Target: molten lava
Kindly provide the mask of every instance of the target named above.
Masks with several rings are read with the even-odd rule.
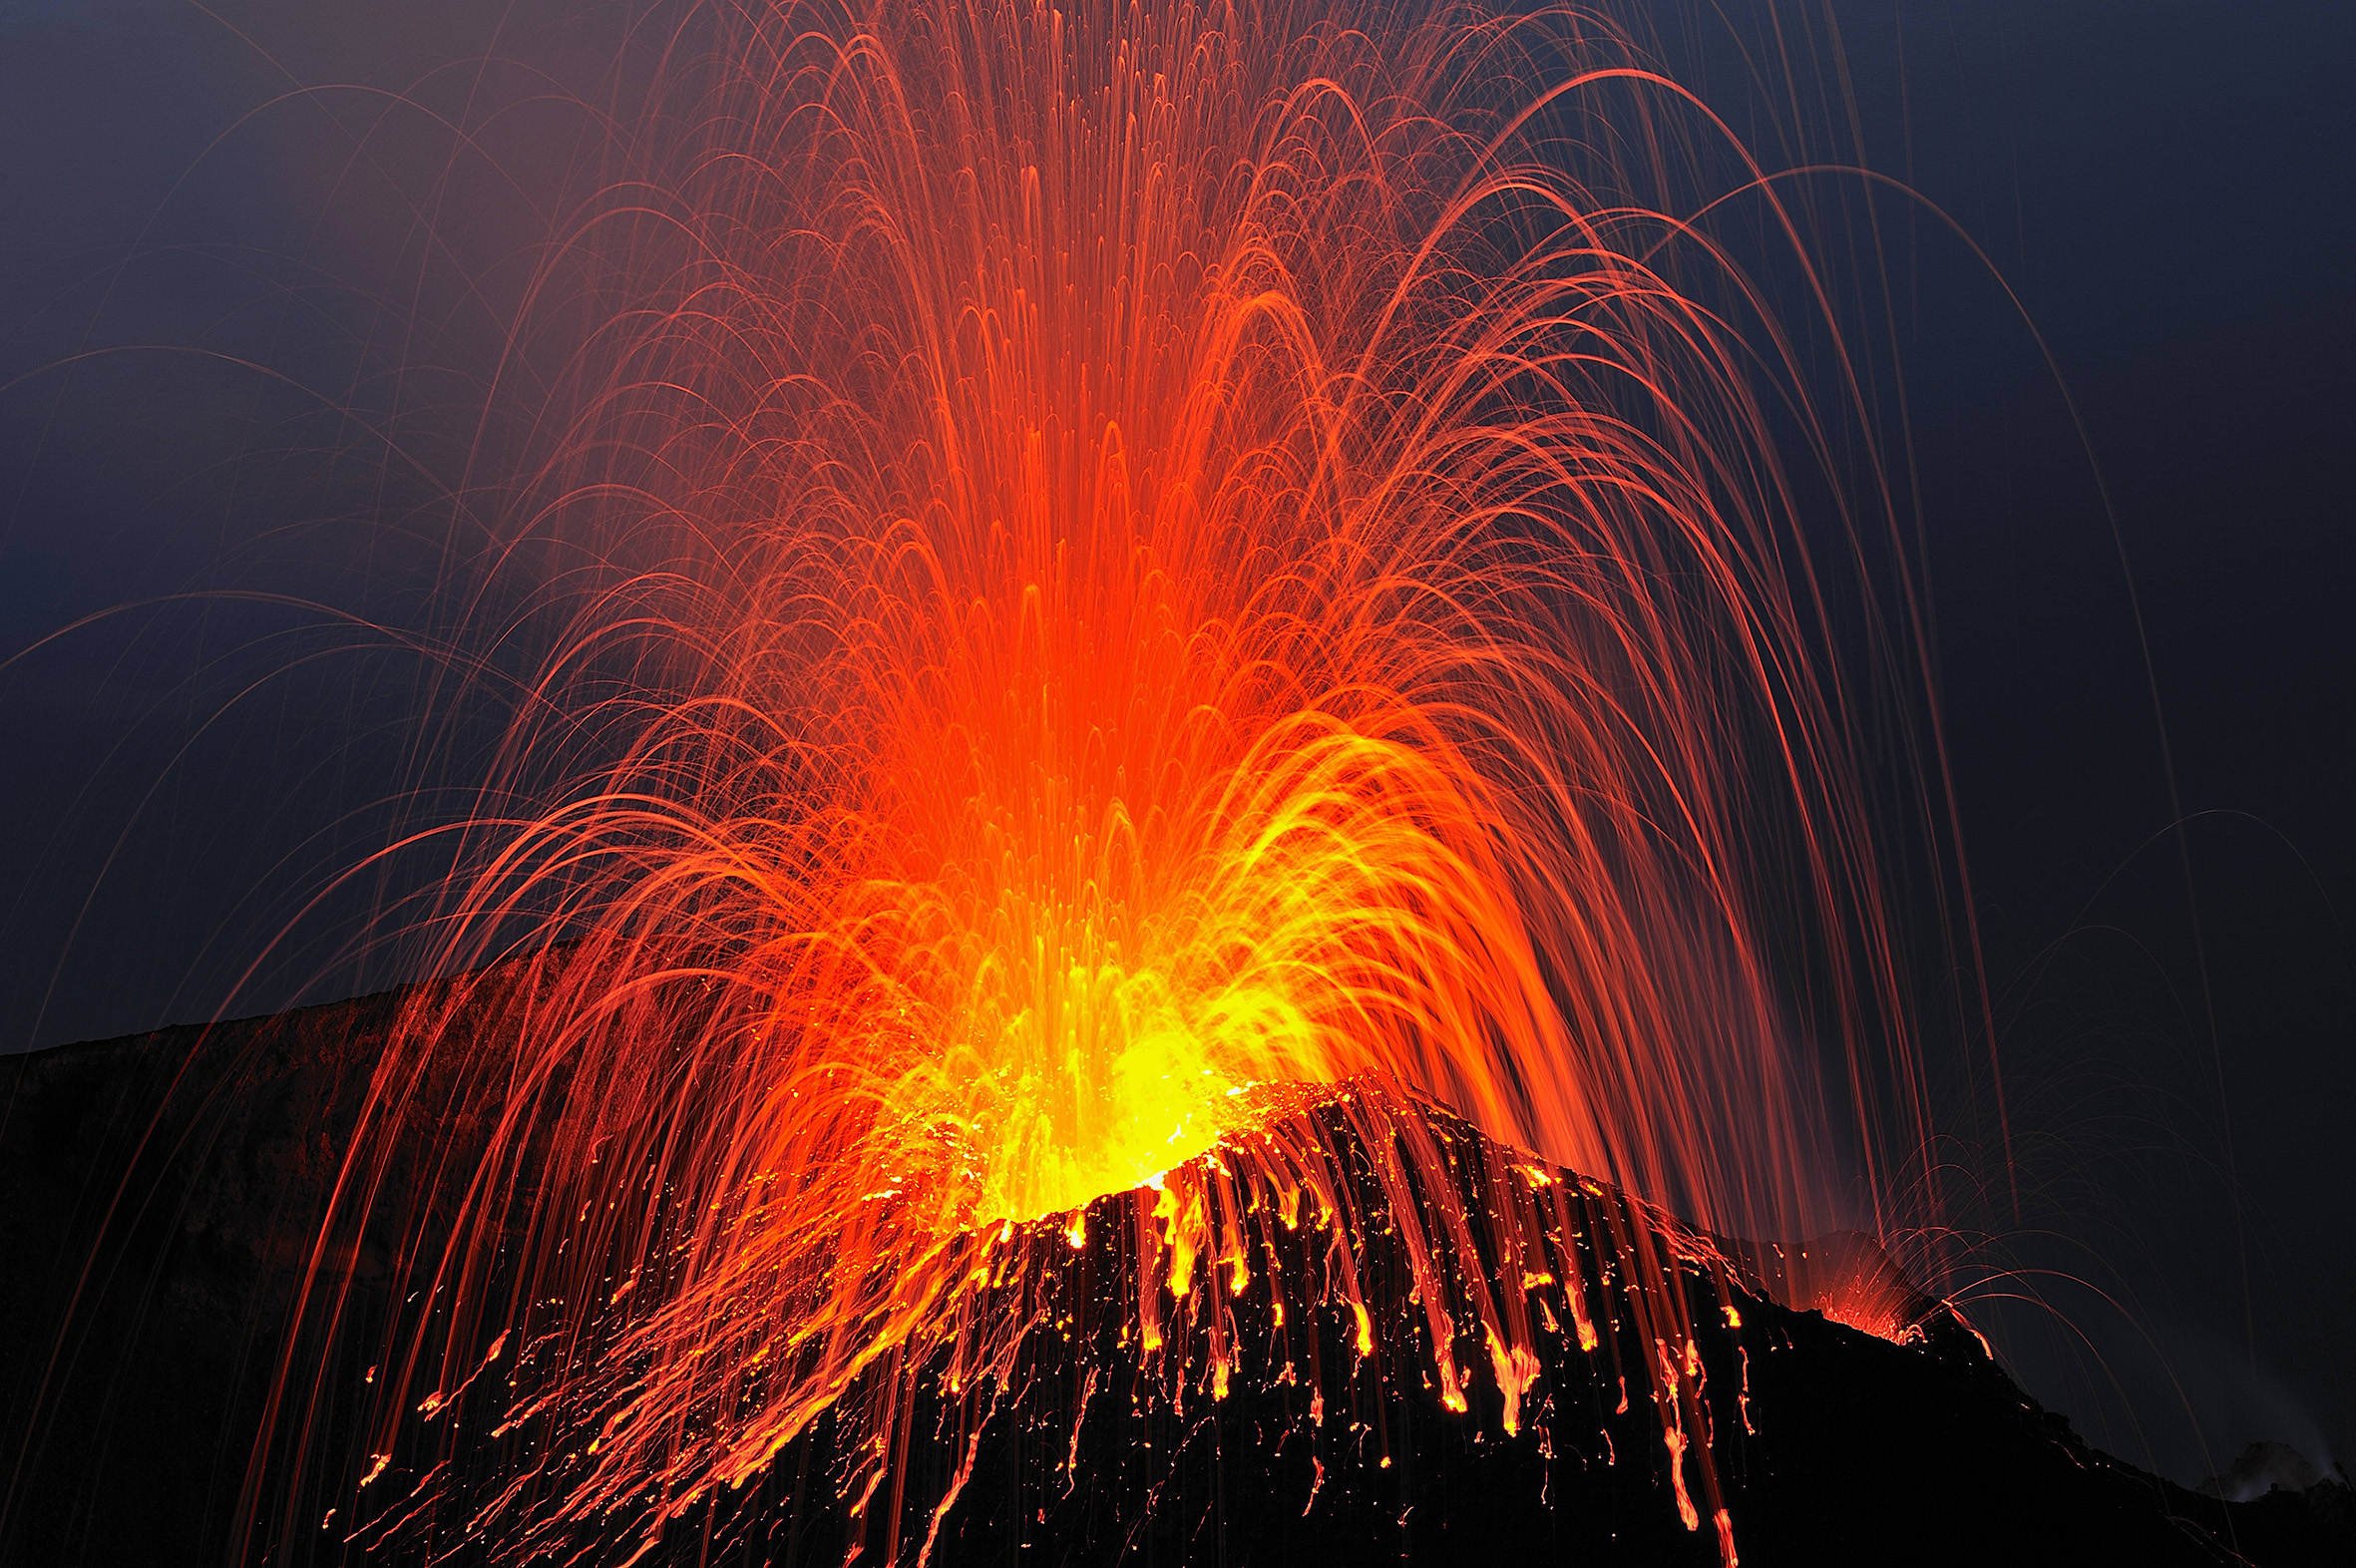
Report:
[[[539,949],[418,1012],[379,1076],[343,1188],[345,1216],[412,1200],[411,1300],[387,1331],[361,1481],[402,1494],[363,1546],[438,1507],[520,1555],[607,1533],[642,1540],[846,1401],[844,1503],[899,1554],[909,1379],[986,1386],[1047,1324],[1005,1306],[1043,1248],[1086,1246],[1088,1213],[1131,1226],[1128,1336],[1181,1401],[1278,1369],[1237,1365],[1235,1314],[1339,1318],[1371,1356],[1379,1315],[1352,1264],[1370,1221],[1302,1095],[1340,1093],[1364,1146],[1443,1404],[1486,1378],[1515,1431],[1545,1332],[1648,1365],[1678,1510],[1736,1552],[1711,1465],[1680,1269],[1725,1269],[1712,1250],[1635,1224],[1606,1239],[1642,1321],[1597,1321],[1576,1270],[1537,1244],[1575,1169],[1734,1235],[1807,1237],[1881,1203],[1870,1038],[1901,1028],[1872,842],[1787,436],[1829,464],[1797,354],[1694,215],[1728,186],[1772,219],[1781,208],[1723,130],[1598,17],[1385,7],[921,1],[856,11],[813,2],[693,10],[678,24],[550,260],[517,354],[548,343],[545,462],[511,507],[481,636],[548,640],[449,901],[427,925],[448,970]],[[434,1095],[476,1109],[484,1141],[429,1194],[384,1192],[386,1152]],[[1532,1158],[1486,1176],[1494,1207],[1466,1210],[1433,1102]],[[1271,1224],[1330,1233],[1314,1278],[1268,1278]],[[497,1483],[459,1479],[478,1444],[498,1446]],[[1775,976],[1809,965],[1805,1012]]]

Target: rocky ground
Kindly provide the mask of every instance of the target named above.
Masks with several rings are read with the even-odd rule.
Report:
[[[266,1018],[0,1057],[0,1563],[159,1565],[228,1562],[270,1376],[361,1095],[405,1000],[400,992]],[[1332,1341],[1323,1417],[1304,1417],[1312,1388],[1248,1373],[1270,1358],[1264,1331],[1239,1318],[1238,1379],[1224,1400],[1161,1398],[1105,1313],[1094,1336],[1033,1338],[1009,1390],[981,1429],[969,1480],[941,1521],[932,1561],[1083,1563],[1717,1563],[1717,1534],[1680,1525],[1642,1372],[1541,1335],[1542,1400],[1510,1440],[1480,1395],[1458,1416],[1417,1377],[1409,1314],[1383,1327],[1383,1353],[1356,1366],[1339,1319],[1310,1331]],[[1934,1312],[1917,1344],[1893,1344],[1737,1289],[1741,1326],[1700,1336],[1713,1448],[1744,1563],[2356,1564],[2356,1510],[2338,1479],[2202,1496],[2095,1451],[2019,1389],[1961,1323]],[[787,1447],[762,1480],[680,1517],[645,1561],[782,1565],[880,1561],[892,1540],[910,1561],[961,1454],[914,1442],[897,1526],[847,1523],[836,1490],[848,1470],[829,1419]],[[485,1551],[449,1529],[367,1534],[336,1527],[274,1546],[269,1561],[465,1562]],[[382,1314],[399,1286],[384,1237],[363,1229],[321,1260],[362,1321]],[[1119,1275],[1119,1258],[1080,1253],[1047,1285],[1080,1309]],[[464,1108],[435,1126],[432,1159],[463,1152],[481,1132]],[[322,1442],[341,1442],[349,1411],[330,1397],[313,1418]],[[913,1430],[947,1430],[950,1395],[931,1387]],[[581,1562],[621,1561],[633,1548],[583,1537]],[[1695,1276],[1696,1321],[1718,1321],[1718,1288]],[[1591,1231],[1611,1220],[1609,1195],[1585,1200]],[[382,1514],[407,1482],[397,1473],[380,1492]],[[1638,1393],[1618,1410],[1621,1375]]]

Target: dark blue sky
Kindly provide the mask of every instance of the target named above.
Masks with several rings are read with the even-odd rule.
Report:
[[[2348,1148],[2356,1101],[2356,667],[2346,606],[2356,576],[2347,454],[2356,450],[2356,299],[2345,270],[2356,234],[2356,100],[2338,79],[2356,48],[2356,15],[2331,5],[2092,4],[1840,6],[1870,157],[1955,215],[2002,267],[2061,366],[2116,512],[2116,540],[2065,407],[1976,269],[1924,228],[1907,279],[1917,455],[1921,458],[1945,712],[1998,1008],[2023,1200],[2019,1235],[1991,1253],[2064,1275],[2028,1281],[2065,1316],[2034,1349],[2023,1311],[2003,1314],[2030,1383],[2121,1452],[2186,1475],[2202,1464],[2169,1378],[2227,1452],[2261,1431],[2356,1459],[2356,1354],[2339,1328],[2356,1285]],[[2156,685],[2174,788],[2153,716]]]
[[[2356,1454],[2356,1347],[2341,1328],[2356,1287],[2349,1148],[2356,1109],[2356,653],[2351,652],[2356,213],[2356,11],[2309,0],[1883,0],[1834,6],[1866,159],[1956,217],[2016,288],[2083,416],[2093,464],[2031,336],[1972,255],[1927,215],[1877,204],[1894,309],[1883,325],[1907,367],[1949,740],[1995,991],[2018,1186],[1963,1219],[1992,1233],[1981,1260],[2054,1309],[1983,1304],[2028,1383],[2115,1450],[2193,1479],[2255,1435]],[[323,877],[384,838],[388,785],[418,785],[414,715],[434,662],[383,629],[419,626],[446,539],[428,481],[482,375],[530,197],[474,172],[450,181],[429,223],[407,203],[453,154],[426,109],[460,113],[478,90],[521,104],[531,75],[585,89],[611,48],[617,7],[544,4],[504,14],[471,0],[396,6],[0,2],[0,653],[107,610],[0,672],[0,1049],[89,1037],[369,986],[398,976],[345,946],[384,887],[345,889],[301,925],[310,936],[245,973]],[[1779,161],[1765,100],[1710,7],[1659,13],[1692,78]],[[563,110],[522,108],[488,133],[523,183],[569,144]],[[429,231],[486,283],[483,296],[403,293]],[[1837,72],[1804,65],[1820,122],[1845,119]],[[1759,39],[1764,7],[1735,4],[1737,32]],[[334,607],[218,597],[224,588]],[[437,744],[463,775],[465,735]]]

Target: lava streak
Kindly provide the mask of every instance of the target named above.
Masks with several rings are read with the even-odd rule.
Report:
[[[865,1509],[901,1450],[894,1379],[1000,1376],[1029,1322],[975,1313],[1040,1235],[1081,1246],[1089,1201],[1141,1187],[1133,1331],[1170,1388],[1224,1390],[1234,1368],[1222,1316],[1253,1275],[1244,1214],[1349,1209],[1293,1093],[1343,1083],[1370,1105],[1444,1403],[1493,1378],[1511,1426],[1534,1369],[1530,1272],[1500,1275],[1496,1222],[1451,1210],[1422,1103],[1725,1231],[1798,1238],[1843,1222],[1824,1151],[1873,1107],[1826,1104],[1811,1033],[1866,1101],[1858,1040],[1898,1016],[1849,717],[1831,686],[1828,616],[1781,454],[1830,452],[1787,340],[1694,214],[1731,189],[1774,229],[1781,209],[1723,130],[1599,18],[1403,8],[921,0],[850,11],[819,3],[698,8],[676,24],[517,330],[519,361],[543,350],[545,460],[510,510],[484,634],[551,635],[435,935],[450,969],[547,944],[500,974],[497,1028],[479,1027],[488,980],[421,1010],[381,1072],[346,1176],[346,1210],[382,1205],[390,1149],[435,1083],[482,1116],[482,1141],[411,1231],[418,1303],[395,1324],[367,1449],[429,1479],[473,1420],[516,1455],[497,1494],[448,1498],[518,1552],[615,1527],[648,1535],[712,1488],[741,1482],[857,1384],[867,1434],[847,1505]],[[1695,1399],[1683,1297],[1661,1288],[1628,1353],[1650,1364],[1680,1509],[1729,1536]],[[1275,1306],[1369,1317],[1343,1245],[1338,1265]],[[1619,1237],[1630,1279],[1674,1273],[1664,1242]],[[1810,974],[1804,1015],[1775,977]]]

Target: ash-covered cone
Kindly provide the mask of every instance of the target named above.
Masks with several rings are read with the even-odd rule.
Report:
[[[1855,1242],[1810,1243],[1798,1259],[1707,1243],[1598,1184],[1554,1177],[1445,1114],[1424,1110],[1450,1189],[1385,1182],[1367,1107],[1344,1092],[1305,1096],[1286,1112],[1316,1130],[1341,1214],[1248,1217],[1245,1288],[1218,1246],[1196,1261],[1183,1314],[1173,1293],[1168,1192],[1212,1190],[1221,1153],[1169,1173],[1163,1190],[1101,1198],[1081,1219],[1012,1230],[985,1255],[998,1281],[960,1310],[1021,1315],[1012,1357],[979,1374],[950,1344],[926,1368],[876,1368],[744,1487],[701,1496],[668,1523],[640,1562],[787,1565],[915,1561],[1092,1563],[1717,1563],[1725,1546],[1707,1509],[1687,1528],[1663,1410],[1687,1410],[1746,1564],[2075,1562],[2282,1564],[2349,1560],[2356,1535],[2284,1491],[2247,1505],[2201,1497],[2094,1452],[2014,1385],[1962,1324]],[[366,1075],[401,1009],[371,998],[242,1024],[62,1049],[0,1063],[0,1303],[9,1496],[0,1561],[103,1564],[228,1562],[275,1355]],[[365,1456],[319,1464],[302,1529],[255,1537],[245,1559],[273,1563],[499,1561],[465,1506],[522,1462],[562,1462],[515,1432],[495,1437],[495,1399],[452,1414],[438,1474],[394,1463],[363,1496],[348,1481]],[[1453,1263],[1410,1258],[1400,1202],[1469,1217],[1478,1256],[1492,1260],[1505,1211],[1518,1212],[1525,1279],[1482,1282],[1529,1305],[1532,1366],[1510,1433],[1481,1321],[1449,1319],[1464,1410],[1446,1407],[1426,1282],[1464,1293]],[[353,1443],[366,1358],[326,1357],[296,1437],[323,1449]],[[1664,1310],[1630,1289],[1629,1237],[1649,1236],[1691,1331],[1691,1361],[1667,1360],[1630,1332]],[[365,1234],[332,1259],[354,1318],[381,1321],[403,1289],[398,1262]],[[584,1527],[552,1561],[623,1562],[640,1541]],[[1139,1278],[1153,1278],[1167,1339],[1150,1350],[1137,1331]],[[1833,1322],[1870,1308],[1900,1327],[1901,1345]],[[1571,1308],[1571,1264],[1595,1344],[1587,1350]],[[465,1147],[464,1125],[433,1133],[438,1158]],[[1665,1369],[1685,1381],[1685,1405],[1656,1398]],[[1825,1310],[1792,1311],[1760,1293],[1770,1287]],[[877,1399],[908,1401],[890,1422],[871,1420]],[[1356,1282],[1336,1288],[1339,1240]]]
[[[2249,1443],[2224,1470],[2205,1479],[2195,1488],[2201,1495],[2237,1503],[2253,1503],[2273,1499],[2273,1505],[2288,1512],[2294,1503],[2356,1532],[2356,1491],[2344,1465],[2336,1465],[2327,1473],[2296,1449],[2280,1441],[2260,1440]]]

